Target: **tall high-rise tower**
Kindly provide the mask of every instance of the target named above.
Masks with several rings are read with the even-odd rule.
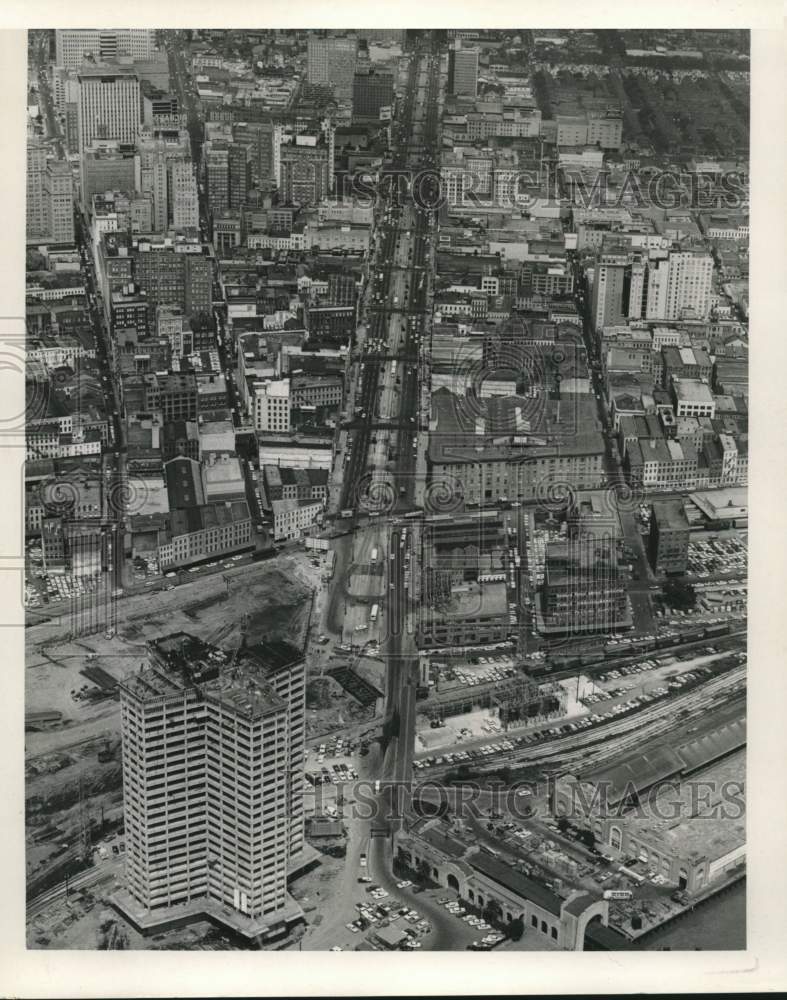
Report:
[[[150,645],[150,663],[121,684],[121,716],[126,846],[126,888],[116,896],[116,903],[142,930],[153,930],[180,914],[197,918],[206,915],[255,940],[277,935],[303,915],[287,892],[287,874],[298,868],[303,856],[303,781],[305,689],[304,657],[285,642],[266,643],[230,657],[183,633],[172,634]]]
[[[457,40],[454,48],[449,50],[448,80],[448,91],[457,96],[476,97],[477,93],[479,53],[477,49],[463,47],[462,42]]]
[[[37,139],[30,137],[27,144],[26,201],[26,226],[28,240],[47,235],[47,218],[45,188],[47,153],[46,147]]]
[[[78,118],[79,148],[80,152],[96,140],[114,139],[129,144],[136,142],[138,129],[141,121],[141,101],[139,80],[133,69],[126,67],[108,67],[85,70],[79,73],[80,95]]]

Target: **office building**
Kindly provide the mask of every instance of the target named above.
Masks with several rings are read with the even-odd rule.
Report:
[[[166,155],[161,151],[140,149],[139,158],[139,180],[140,190],[151,197],[153,209],[153,231],[160,233],[167,229],[169,212],[168,191],[168,165]]]
[[[138,161],[134,145],[112,142],[95,142],[83,150],[80,159],[81,183],[81,198],[83,206],[88,210],[92,204],[94,195],[103,195],[106,191],[133,193],[137,186],[136,181]]]
[[[26,229],[28,242],[43,241],[59,244],[74,244],[74,217],[73,176],[69,165],[66,161],[47,160],[45,147],[31,140],[27,147],[27,178]]]
[[[253,410],[253,417],[255,430],[284,433],[288,433],[291,429],[290,418],[290,382],[288,378],[275,381],[257,383],[254,387]]]
[[[233,210],[238,210],[244,206],[248,199],[251,186],[251,155],[249,150],[245,145],[232,143],[228,148],[228,157],[229,207]]]
[[[151,329],[151,318],[146,293],[136,291],[133,285],[117,291],[113,291],[110,300],[110,308],[111,328],[114,333],[121,330],[126,331],[133,330],[139,340],[147,339]]]
[[[588,110],[587,115],[587,144],[599,146],[603,149],[620,149],[622,142],[622,134],[623,128],[622,116],[617,110]]]
[[[450,93],[456,96],[470,97],[475,98],[477,94],[479,53],[477,49],[463,47],[461,41],[457,40],[454,47],[449,50],[448,77],[448,89]]]
[[[172,372],[158,377],[159,403],[164,423],[175,420],[193,421],[197,419],[198,411],[198,395],[196,374],[192,371]]]
[[[268,192],[279,183],[279,151],[282,139],[282,127],[276,122],[238,122],[233,125],[233,143],[247,147],[249,151],[250,184],[263,192]]]
[[[66,151],[69,156],[79,153],[79,87],[78,80],[69,81],[68,93],[69,97],[65,103],[64,114],[65,119],[63,127]]]
[[[682,500],[665,500],[652,503],[648,549],[649,560],[655,573],[685,573],[688,565],[689,531],[689,524]]]
[[[682,250],[670,253],[669,260],[669,281],[667,295],[667,313],[665,318],[669,320],[682,318],[705,319],[709,313],[713,262],[711,254],[706,251]]]
[[[136,142],[138,129],[141,122],[141,98],[139,80],[133,68],[115,66],[96,69],[84,69],[79,73],[80,95],[78,118],[79,152],[97,140],[116,140],[122,143],[132,144]]]
[[[169,343],[173,355],[179,357],[193,353],[193,335],[182,308],[170,305],[160,305],[156,310],[156,330],[159,338],[165,338]]]
[[[210,142],[205,144],[205,164],[208,202],[211,214],[215,216],[225,213],[230,208],[230,171],[229,148],[225,143]]]
[[[297,135],[292,137],[292,141],[283,143],[280,150],[280,201],[284,204],[294,204],[305,206],[316,204],[327,196],[333,172],[333,162],[329,152],[329,146],[322,135]]]
[[[713,258],[709,253],[699,250],[678,250],[669,252],[668,257],[652,263],[649,267],[645,318],[667,320],[694,319],[706,319],[710,309]]]
[[[593,327],[599,333],[606,327],[619,325],[625,322],[627,308],[626,295],[627,287],[626,276],[627,258],[625,254],[602,254],[595,268],[591,304]]]
[[[174,201],[171,172],[175,164],[187,163],[190,169],[191,162],[188,134],[185,129],[174,128],[170,129],[158,128],[154,127],[141,130],[137,145],[139,161],[139,171],[138,186],[142,192],[150,194],[153,202],[153,232],[165,232],[174,216]]]
[[[55,62],[57,66],[67,69],[79,69],[86,60],[91,58],[97,62],[113,60],[120,56],[128,56],[136,60],[151,60],[154,52],[154,29],[135,29],[55,29],[55,43],[56,49]]]
[[[603,149],[619,149],[622,144],[622,116],[615,110],[591,110],[578,111],[574,113],[562,113],[555,116],[557,145],[563,147],[599,146]]]
[[[302,653],[282,642],[265,643],[230,659],[227,654],[181,632],[150,643],[148,662],[121,683],[121,718],[127,881],[113,901],[140,930],[152,932],[176,916],[184,920],[208,917],[253,941],[282,935],[303,914],[287,893],[287,873],[297,866],[303,845],[302,801],[305,677]]]
[[[329,32],[322,36],[310,34],[308,40],[307,67],[307,79],[310,84],[320,84],[332,86],[338,103],[348,104],[352,101],[353,80],[357,58],[357,39],[355,35],[339,36]]]
[[[189,135],[186,129],[178,126],[167,127],[154,125],[141,128],[137,145],[139,158],[139,177],[138,184],[141,191],[152,194],[154,208],[154,232],[165,232],[174,218],[174,191],[172,173],[174,166],[186,163],[191,171],[191,155]],[[188,185],[186,181],[182,192],[188,196]],[[185,172],[178,177],[187,178]]]
[[[212,288],[213,272],[211,259],[203,253],[189,253],[177,252],[173,246],[149,246],[144,250],[141,246],[134,258],[134,271],[137,283],[147,294],[152,306],[165,305],[179,306],[188,318],[201,314],[210,314],[212,306]]]
[[[176,229],[199,229],[199,197],[196,179],[192,165],[190,161],[183,160],[172,163],[170,169],[170,187],[172,211],[172,226]]]
[[[32,240],[43,237],[47,234],[47,212],[45,190],[45,180],[47,168],[47,149],[39,140],[28,137],[27,148],[26,201],[26,225],[27,239]]]
[[[629,284],[626,313],[628,320],[637,320],[645,316],[647,302],[647,285],[648,271],[646,261],[635,256],[628,268]]]
[[[370,68],[363,71],[356,71],[353,80],[353,118],[359,120],[379,121],[380,117],[380,112],[383,107],[390,107],[393,101],[393,76],[391,72],[377,71]]]

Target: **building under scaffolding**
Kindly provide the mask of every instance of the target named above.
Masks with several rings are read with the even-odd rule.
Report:
[[[517,682],[496,690],[492,699],[492,706],[498,708],[500,720],[506,730],[510,725],[536,719],[565,714],[567,701],[566,692],[562,686],[555,683],[537,684],[528,678],[516,678]]]
[[[464,714],[479,708],[498,708],[501,722],[507,726],[518,721],[550,716],[564,712],[567,698],[565,690],[559,685],[553,683],[539,684],[523,674],[481,689],[465,688],[426,700],[419,707],[419,711],[434,721],[440,721],[446,717]]]

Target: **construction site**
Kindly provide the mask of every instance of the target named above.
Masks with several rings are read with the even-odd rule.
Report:
[[[201,578],[199,588],[188,584],[172,590],[126,598],[117,602],[117,630],[75,639],[70,633],[70,620],[52,621],[27,629],[25,786],[27,823],[26,850],[28,913],[28,945],[32,947],[157,947],[156,939],[130,941],[128,927],[119,935],[102,916],[104,898],[122,878],[124,841],[118,681],[146,660],[148,643],[165,634],[182,630],[223,649],[232,660],[242,646],[279,638],[307,650],[321,571],[301,550],[282,555],[275,563],[255,564]],[[168,935],[166,947],[177,947]]]

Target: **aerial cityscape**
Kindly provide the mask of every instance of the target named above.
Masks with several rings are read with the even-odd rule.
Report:
[[[746,779],[749,179],[749,32],[741,30],[109,29],[29,30],[26,185],[25,740],[26,941],[29,949],[371,951],[729,951],[746,949]]]

